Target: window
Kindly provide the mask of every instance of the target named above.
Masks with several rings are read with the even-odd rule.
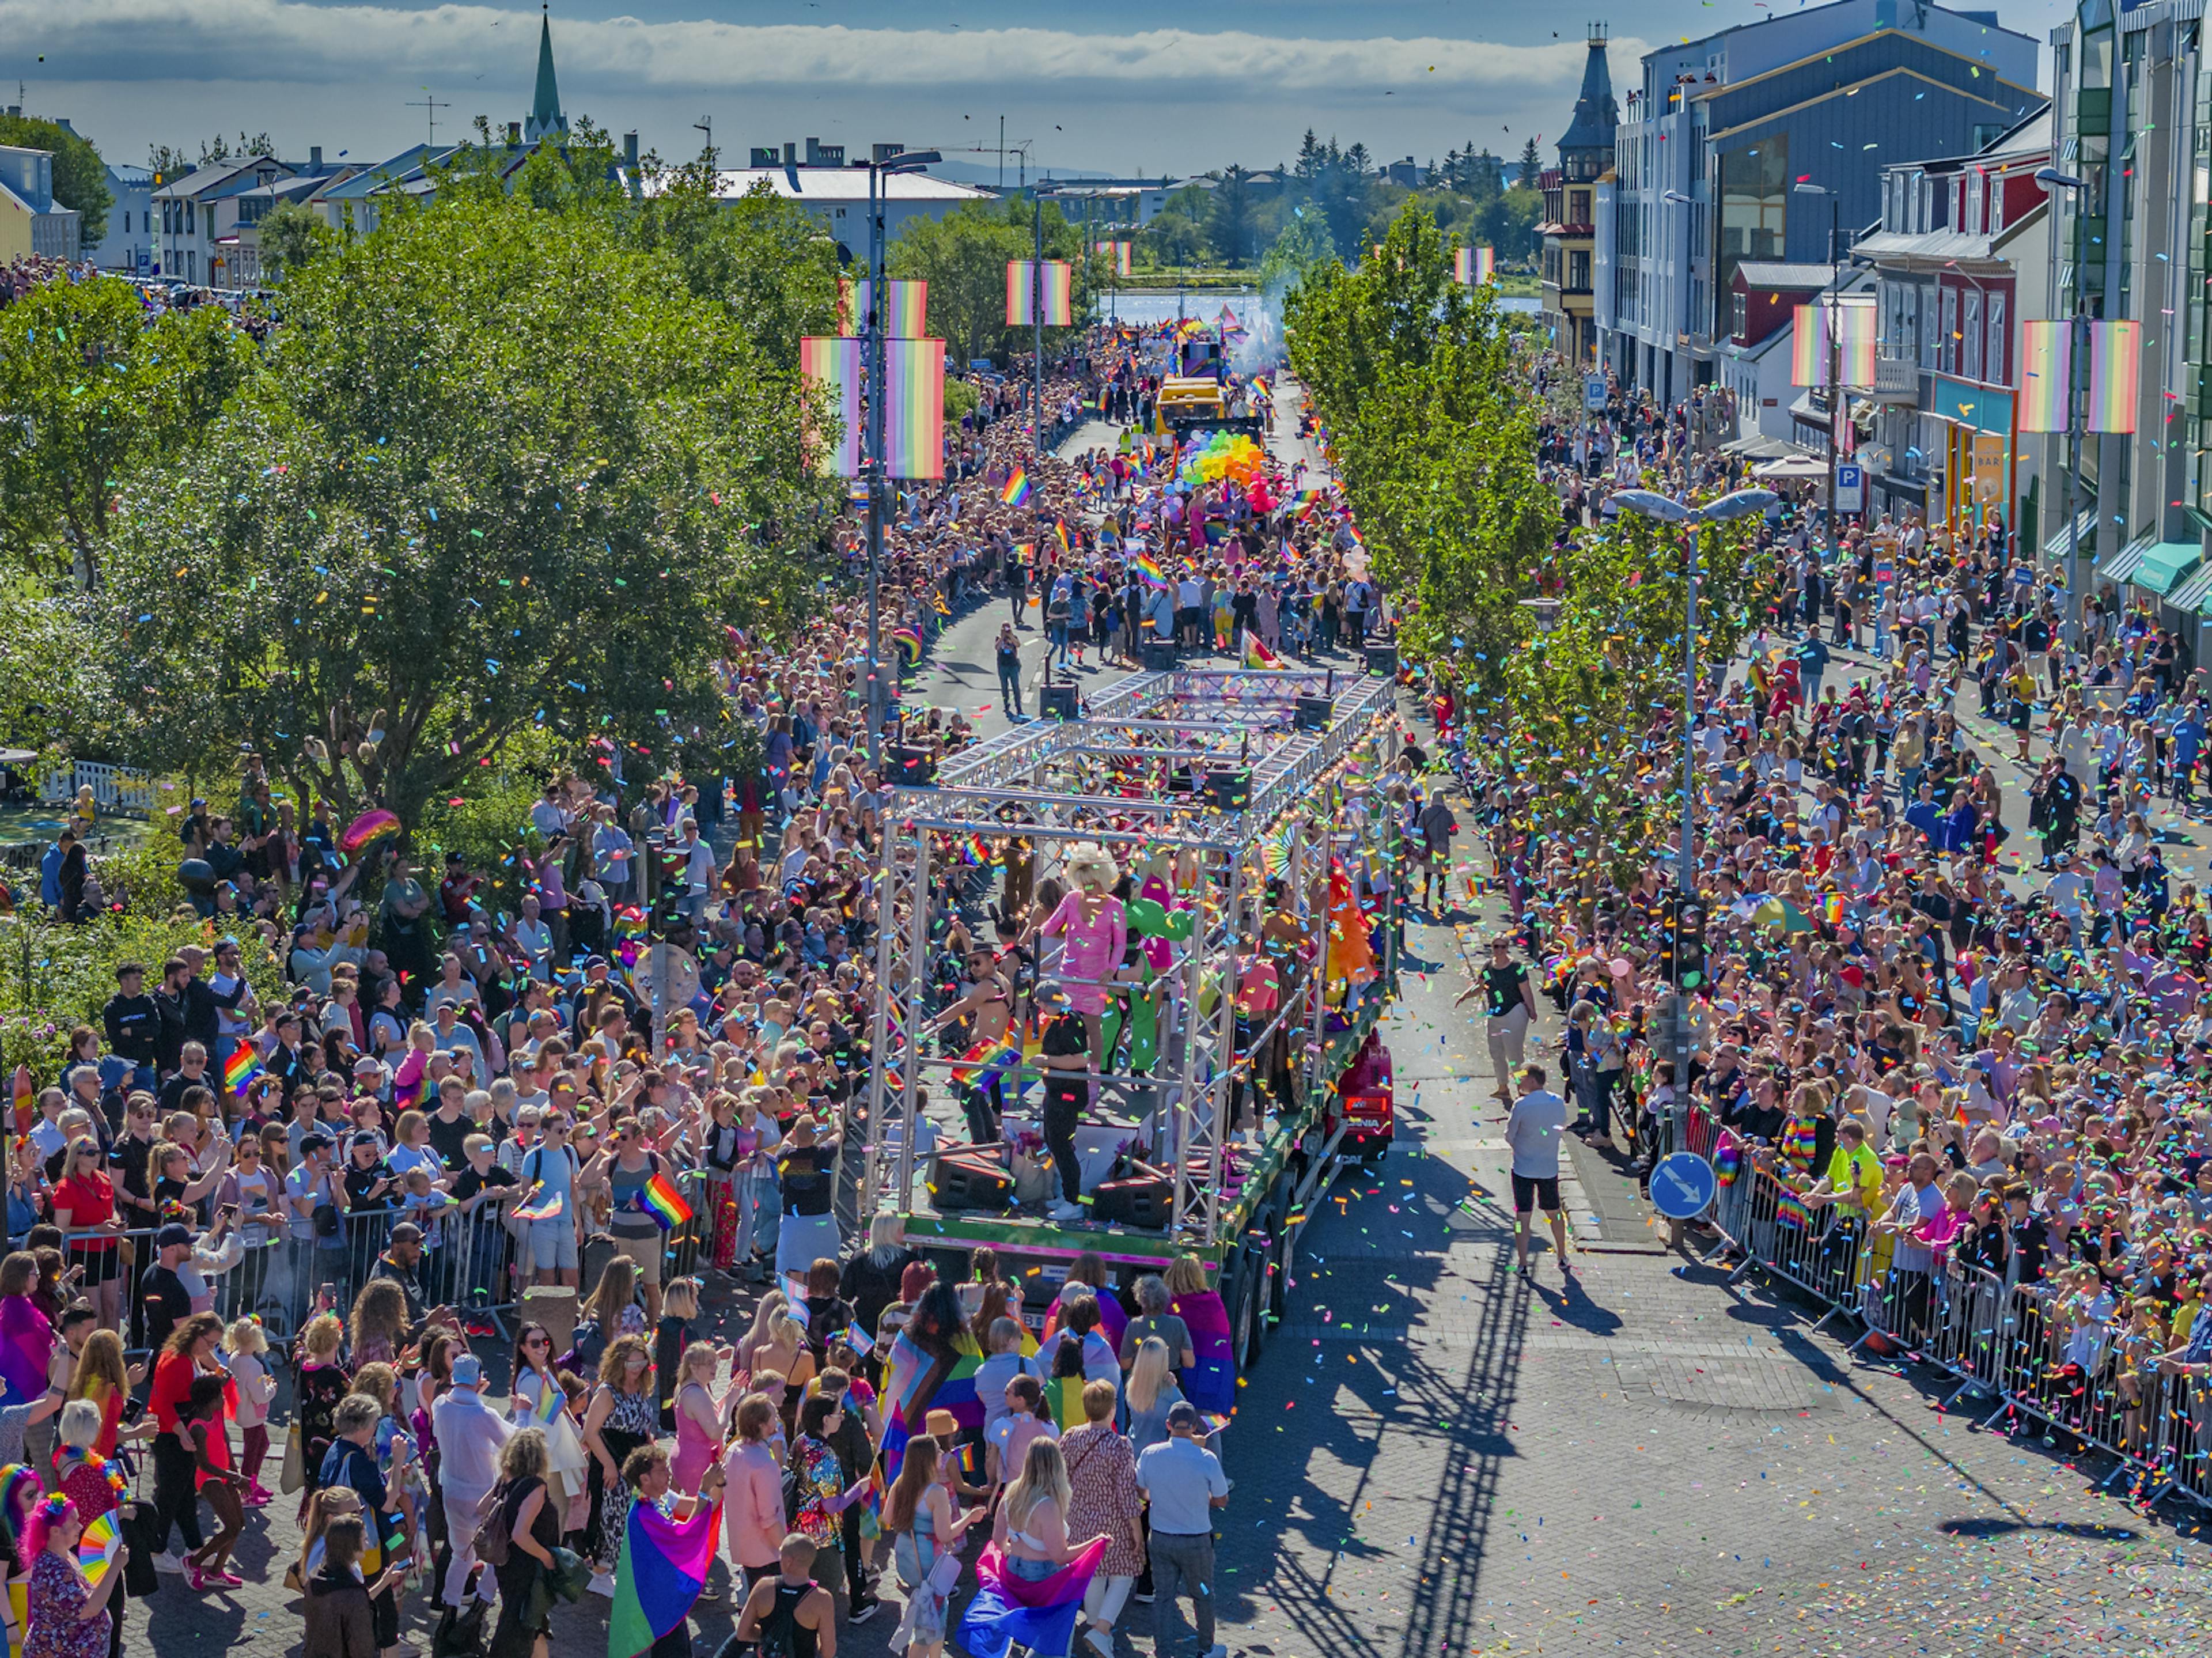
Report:
[[[196,234],[196,204],[190,197],[185,201],[185,228],[186,234]]]
[[[1784,257],[1789,181],[1787,136],[1770,133],[1755,145],[1723,149],[1719,157],[1720,210],[1718,265],[1713,275],[1717,287],[1730,286],[1737,267],[1746,260],[1778,260]]]
[[[1957,331],[1957,289],[1944,288],[1941,289],[1940,307],[1940,327],[1936,353],[1936,366],[1940,373],[1952,373],[1956,358],[1954,337]]]
[[[1989,179],[1987,189],[1988,208],[1988,234],[1993,237],[2002,233],[2005,224],[2004,211],[2005,188],[2003,176],[2002,173]]]
[[[1964,307],[1961,345],[1961,373],[1966,380],[1976,380],[1982,379],[1982,295],[1971,289],[1963,295]]]
[[[1982,173],[1978,169],[1969,173],[1966,179],[1966,216],[1961,228],[1971,234],[1981,234],[1984,225],[1984,180]]]
[[[1995,384],[2010,384],[2008,366],[2008,337],[2005,328],[2007,310],[2006,295],[2002,292],[1993,292],[1988,296],[1987,342],[1984,366],[1986,380]]]
[[[1747,295],[1737,293],[1732,295],[1732,317],[1731,331],[1733,336],[1741,341],[1748,333],[1748,314]]]

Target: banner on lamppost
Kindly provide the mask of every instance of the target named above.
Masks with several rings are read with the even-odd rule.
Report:
[[[1073,325],[1073,267],[1067,260],[1042,261],[1041,278],[1037,261],[1017,260],[1008,262],[1006,281],[1006,322],[1009,326],[1030,326],[1039,321],[1035,306],[1042,298],[1043,326],[1068,326]]]
[[[887,282],[888,303],[880,324],[885,337],[919,338],[926,334],[927,282],[917,280],[892,280]],[[872,279],[855,279],[839,278],[838,324],[840,335],[858,335],[865,326],[871,308]]]
[[[818,430],[811,429],[805,434],[816,471],[823,476],[852,478],[861,477],[861,397],[864,342],[854,337],[805,337],[801,342],[801,371],[808,389],[825,393],[842,428],[835,443],[825,441]]]
[[[945,342],[936,339],[900,339],[884,342],[886,392],[884,407],[884,454],[887,476],[902,479],[940,479],[944,475],[945,395]]]
[[[1839,301],[1825,296],[1815,303],[1795,307],[1792,346],[1792,385],[1808,387],[1831,385],[1830,347],[1835,347],[1835,382],[1844,387],[1872,388],[1875,382],[1878,347],[1878,314],[1871,300]]]
[[[2088,346],[2087,398],[2083,431],[2124,434],[2136,430],[2136,405],[2140,392],[2142,347],[2140,322],[2130,320],[2089,320],[2086,325]],[[2069,407],[2073,380],[2075,319],[2027,320],[2022,324],[2019,429],[2025,433],[2061,433],[2069,430]]]

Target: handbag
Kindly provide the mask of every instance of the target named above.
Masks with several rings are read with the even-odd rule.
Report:
[[[495,1570],[507,1564],[511,1554],[512,1539],[507,1505],[507,1487],[502,1483],[488,1494],[477,1511],[480,1517],[473,1540],[473,1551],[478,1559]]]
[[[281,1493],[289,1495],[302,1490],[305,1484],[304,1456],[302,1430],[296,1421],[288,1429],[279,1482]]]

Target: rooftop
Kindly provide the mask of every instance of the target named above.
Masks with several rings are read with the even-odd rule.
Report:
[[[869,173],[866,167],[781,167],[722,169],[717,174],[716,195],[727,198],[741,197],[763,183],[778,197],[807,202],[866,204],[869,193]],[[989,191],[920,173],[890,174],[878,179],[878,199],[894,203],[993,201],[997,198]],[[665,185],[647,185],[647,193],[655,193]]]

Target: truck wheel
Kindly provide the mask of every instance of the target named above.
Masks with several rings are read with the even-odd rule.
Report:
[[[1243,1254],[1247,1286],[1247,1302],[1250,1309],[1249,1325],[1242,1350],[1241,1368],[1247,1372],[1255,1366],[1265,1348],[1268,1332],[1269,1286],[1264,1272],[1267,1256],[1264,1251],[1248,1249]]]
[[[1245,1252],[1240,1250],[1231,1263],[1224,1266],[1222,1278],[1225,1307],[1231,1333],[1231,1359],[1240,1376],[1245,1371],[1255,1299]]]
[[[1273,1269],[1268,1278],[1269,1293],[1266,1304],[1278,1319],[1287,1318],[1289,1283],[1294,1258],[1294,1248],[1286,1225],[1280,1220],[1268,1253],[1268,1260]]]

